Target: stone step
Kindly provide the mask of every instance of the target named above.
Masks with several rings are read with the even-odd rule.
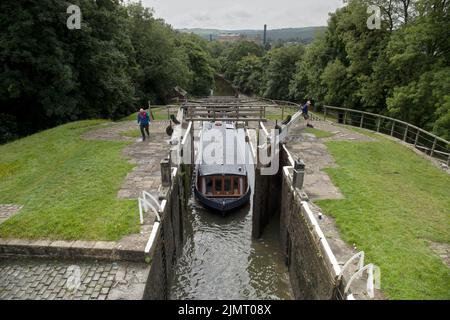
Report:
[[[0,256],[7,257],[28,257],[39,258],[78,259],[90,259],[112,261],[120,260],[134,262],[144,262],[144,250],[133,248],[125,247],[116,242],[98,241],[62,241],[40,240],[4,239],[0,239]]]

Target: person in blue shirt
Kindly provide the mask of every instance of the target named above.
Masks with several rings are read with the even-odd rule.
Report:
[[[307,127],[309,127],[313,128],[313,127],[309,122],[309,108],[311,105],[311,101],[308,100],[303,106],[302,109],[302,114],[306,122]]]
[[[140,131],[141,131],[143,141],[145,141],[147,135],[148,139],[149,137],[149,129],[150,117],[148,113],[142,107],[138,113],[137,120],[137,121],[140,127]]]

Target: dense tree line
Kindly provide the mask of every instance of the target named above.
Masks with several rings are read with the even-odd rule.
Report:
[[[196,36],[178,33],[162,20],[154,18],[152,11],[137,3],[125,4],[118,0],[74,0],[69,2],[61,0],[23,0],[19,1],[1,1],[0,6],[0,105],[0,143],[69,121],[88,118],[109,118],[116,119],[129,114],[140,105],[146,105],[148,100],[157,103],[167,102],[175,86],[181,86],[194,95],[208,94],[214,82],[214,61],[205,41]],[[66,25],[69,15],[66,10],[70,4],[79,5],[82,16],[80,30],[69,30]]]
[[[275,99],[302,101],[306,99],[314,99],[318,105],[326,104],[364,110],[389,115],[419,126],[450,140],[450,20],[448,0],[350,0],[347,5],[330,15],[327,31],[310,45],[287,46],[264,52],[258,51],[257,45],[246,42],[237,43],[222,50],[215,48],[215,53],[220,52],[219,60],[223,73],[245,93],[252,93]],[[382,15],[381,28],[372,30],[367,27],[368,14],[367,7],[373,4],[379,5]]]
[[[267,40],[272,43],[280,44],[288,42],[307,43],[311,42],[326,29],[322,25],[317,27],[286,28],[276,29],[268,29],[267,34]],[[251,30],[247,29],[239,30],[208,29],[198,28],[190,28],[180,29],[181,32],[189,33],[193,33],[207,40],[214,39],[212,40],[217,40],[220,34],[229,33],[236,33],[241,35],[245,39],[251,40],[252,39],[258,39],[262,40],[263,36],[263,25],[262,24],[260,30],[255,29]]]

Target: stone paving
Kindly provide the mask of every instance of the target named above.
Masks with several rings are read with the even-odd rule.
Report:
[[[322,170],[325,168],[336,167],[336,163],[323,142],[332,140],[361,141],[374,141],[371,138],[348,129],[325,122],[321,121],[316,121],[312,122],[316,129],[333,133],[331,137],[319,139],[312,134],[304,132],[305,126],[305,122],[300,120],[292,127],[286,142],[286,147],[291,153],[294,159],[300,158],[306,163],[306,172],[304,184],[304,190],[312,200],[323,199],[342,199],[343,197],[340,191],[332,182],[329,176]]]
[[[0,300],[22,299],[44,300],[82,300],[93,299],[97,300],[116,299],[141,299],[144,290],[147,273],[144,265],[128,263],[61,261],[2,259],[0,263]]]
[[[16,214],[21,210],[23,206],[22,205],[10,204],[0,204],[0,224],[2,223],[11,217]]]
[[[442,243],[430,242],[430,246],[431,250],[437,254],[442,260],[444,264],[446,264],[450,269],[450,244],[446,243]]]

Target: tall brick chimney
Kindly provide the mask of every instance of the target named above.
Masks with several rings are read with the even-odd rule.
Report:
[[[267,38],[267,24],[265,24],[264,27],[263,42],[264,46],[266,44]]]

